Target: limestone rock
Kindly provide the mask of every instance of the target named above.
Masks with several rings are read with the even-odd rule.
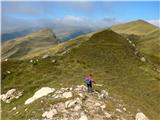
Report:
[[[140,112],[136,114],[136,119],[134,120],[150,120],[141,112]]]
[[[48,53],[47,55],[46,53],[43,57],[42,55],[42,59],[45,59],[49,57]]]
[[[42,117],[45,117],[49,119],[52,119],[54,115],[56,115],[58,113],[56,109],[53,109],[49,111],[45,111],[42,115]]]
[[[21,95],[22,97],[22,92],[16,91],[16,89],[12,89],[10,90],[5,94],[0,95],[0,99],[5,102],[8,103],[10,103],[12,100],[16,98],[17,100]]]
[[[111,116],[112,115],[107,112],[104,112],[106,118],[110,118]]]
[[[98,97],[100,99],[104,99],[108,97],[109,93],[107,91],[103,90],[102,90]]]
[[[140,58],[140,59],[142,62],[146,62],[146,59],[143,57]]]
[[[42,87],[42,88],[35,92],[35,94],[30,98],[25,101],[25,104],[29,104],[38,99],[51,93],[55,91],[55,89],[53,88],[46,87]]]
[[[77,120],[88,120],[87,116],[83,113],[82,113],[80,118]]]
[[[72,92],[64,92],[63,95],[64,98],[69,98],[73,96]]]

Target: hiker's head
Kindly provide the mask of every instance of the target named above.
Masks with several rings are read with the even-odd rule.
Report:
[[[90,74],[88,75],[92,77],[92,74]]]

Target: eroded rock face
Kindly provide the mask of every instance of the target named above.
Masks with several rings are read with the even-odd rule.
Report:
[[[14,99],[18,99],[21,95],[22,97],[22,92],[16,90],[16,89],[12,89],[10,90],[5,94],[0,95],[0,99],[5,102],[8,103],[9,103]]]
[[[134,120],[150,120],[141,112],[140,112],[136,114],[136,119]]]
[[[30,98],[25,101],[25,104],[29,104],[38,99],[51,93],[55,91],[55,89],[53,88],[46,87],[42,87],[40,90],[36,91],[34,95]]]

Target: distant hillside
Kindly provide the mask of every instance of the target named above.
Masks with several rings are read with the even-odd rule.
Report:
[[[160,64],[160,29],[158,28],[154,30],[147,34],[147,35],[140,37],[140,39],[136,42],[137,46],[141,53],[145,54],[146,57],[155,63]]]
[[[118,33],[128,34],[143,35],[149,33],[149,32],[155,30],[153,29],[159,28],[145,21],[141,20],[136,20],[138,21],[133,21],[126,23],[121,24],[111,27],[112,30]]]
[[[135,45],[136,43],[137,48],[140,50],[141,54],[145,55],[148,59],[154,63],[159,64],[160,64],[160,32],[160,28],[149,23],[145,21],[141,20],[137,20],[137,21],[130,22],[118,25],[111,27],[111,29],[118,33],[119,33],[125,37],[130,39]]]
[[[14,39],[20,37],[22,37],[26,35],[36,31],[40,29],[38,28],[29,28],[27,29],[26,29],[18,31],[19,30],[12,32],[6,33],[2,33],[1,36],[1,41],[3,42]]]
[[[45,49],[43,48],[48,47],[50,46],[58,43],[58,42],[54,33],[49,29],[43,29],[37,32],[34,32],[30,34],[23,37],[18,38],[2,43],[2,58],[17,58],[19,59],[23,57],[29,53],[29,52],[39,49]]]

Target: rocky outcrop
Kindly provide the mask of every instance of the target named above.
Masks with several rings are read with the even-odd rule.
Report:
[[[12,100],[17,99],[21,96],[22,96],[22,93],[24,93],[16,90],[16,89],[12,89],[10,90],[5,94],[0,95],[0,100],[4,101],[6,103],[10,103]]]
[[[140,112],[136,114],[136,120],[150,120],[141,112]]]
[[[29,104],[38,99],[51,93],[55,91],[55,89],[53,88],[46,87],[42,87],[41,89],[36,92],[35,93],[33,96],[25,101],[25,104]]]
[[[62,88],[58,89],[47,87],[43,87],[35,92],[33,96],[25,101],[24,112],[30,111],[29,110],[30,106],[34,105],[35,104],[29,105],[29,104],[34,102],[36,104],[42,104],[43,108],[36,109],[31,113],[35,114],[33,116],[27,120],[107,120],[105,119],[112,120],[150,120],[142,113],[138,113],[135,115],[130,112],[125,106],[122,101],[122,100],[115,98],[109,94],[107,90],[95,91],[94,90],[93,94],[89,94],[86,86],[82,85],[78,85],[73,87],[67,88]],[[15,98],[18,98],[18,93],[16,89],[11,89],[5,94],[1,95],[1,99],[6,102],[7,100],[7,104]],[[21,106],[17,105],[10,109],[10,113],[11,112],[16,115],[20,114],[19,107]],[[36,112],[39,112],[41,118],[36,118]],[[110,105],[113,105],[111,110]],[[17,92],[16,94],[15,96],[15,92]]]

